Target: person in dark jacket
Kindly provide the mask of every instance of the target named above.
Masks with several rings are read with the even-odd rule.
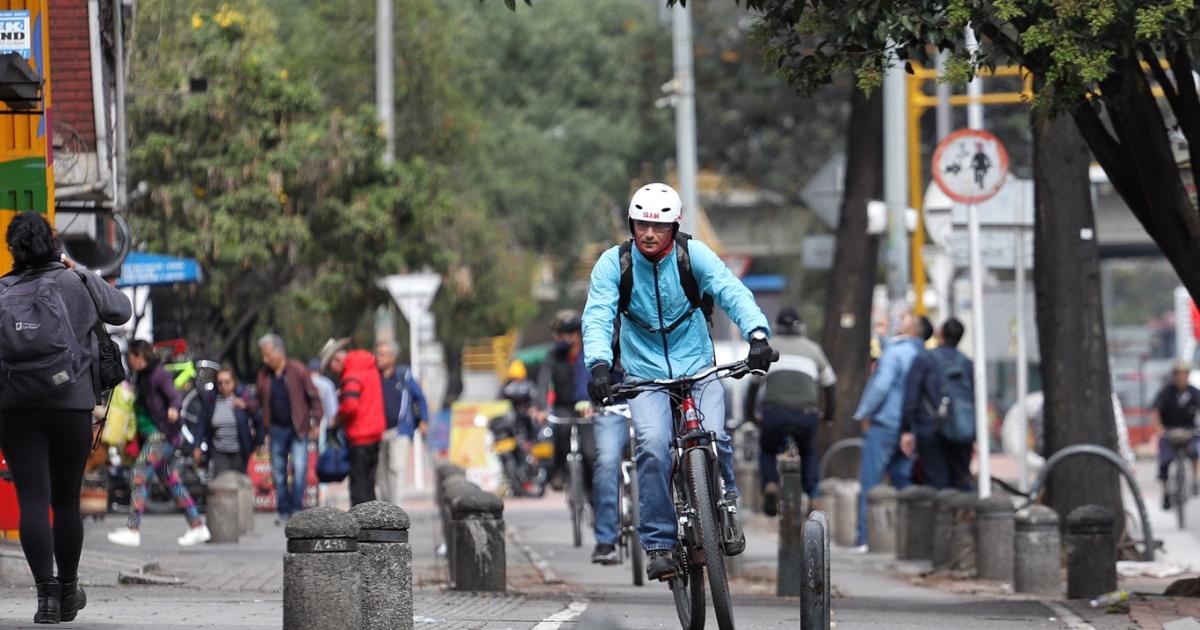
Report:
[[[414,377],[410,366],[398,364],[399,347],[395,341],[382,341],[376,344],[375,358],[382,381],[382,394],[384,403],[385,429],[379,448],[379,462],[376,475],[377,493],[380,499],[398,505],[409,482],[406,473],[413,447],[415,434],[419,428],[423,436],[429,413],[424,391]]]
[[[109,541],[120,546],[140,546],[140,525],[144,511],[150,477],[155,474],[167,484],[177,504],[184,512],[189,528],[176,542],[182,546],[190,546],[207,541],[211,536],[182,478],[182,461],[172,457],[182,443],[180,421],[181,397],[175,388],[171,377],[162,366],[150,343],[143,340],[136,340],[130,343],[127,358],[130,367],[136,374],[136,405],[150,418],[155,428],[146,438],[132,472],[130,514],[127,527],[108,533]]]
[[[346,353],[341,380],[340,401],[336,424],[344,428],[350,447],[350,497],[352,505],[375,500],[376,475],[379,456],[379,447],[385,428],[385,409],[382,391],[382,380],[373,354],[367,350],[355,349]]]
[[[308,442],[319,438],[320,422],[324,412],[320,396],[305,366],[297,360],[289,359],[283,339],[276,334],[266,334],[258,342],[264,365],[257,375],[258,403],[268,435],[278,516],[276,524],[282,527],[294,512],[303,511],[308,467]],[[292,469],[292,484],[288,485],[288,463],[290,455]]]
[[[211,468],[210,478],[214,478],[222,472],[229,470],[245,473],[250,456],[265,440],[256,398],[252,397],[247,389],[239,385],[231,369],[223,369],[217,373],[215,390],[205,394],[197,421],[196,444],[206,444]],[[198,463],[201,458],[201,449],[197,447],[194,454]]]
[[[552,325],[554,336],[554,345],[547,354],[539,375],[539,393],[554,416],[561,419],[577,418],[576,404],[590,401],[587,388],[592,376],[584,364],[582,332],[582,319],[578,312],[571,310],[557,312]],[[553,425],[554,437],[554,457],[551,479],[552,487],[556,490],[563,489],[566,467],[566,457],[570,449],[570,425],[557,423]],[[579,425],[580,448],[584,456],[584,477],[589,493],[596,455],[595,439],[593,425],[589,422]]]
[[[953,442],[940,433],[935,412],[943,397],[943,366],[957,360],[963,361],[966,368],[965,383],[972,384],[973,364],[956,348],[964,334],[964,325],[953,316],[943,323],[938,335],[940,344],[937,348],[922,352],[913,362],[907,378],[901,425],[901,449],[904,454],[911,457],[915,454],[921,464],[925,485],[938,489],[952,488],[962,490],[970,490],[972,483],[970,464],[973,451],[973,442]]]
[[[38,213],[26,212],[14,216],[6,231],[6,241],[14,263],[14,271],[0,280],[3,288],[47,274],[52,275],[71,321],[71,329],[84,355],[81,372],[73,382],[65,385],[60,395],[34,400],[20,400],[17,393],[0,378],[0,445],[16,487],[20,514],[19,531],[23,550],[37,589],[38,608],[34,618],[35,623],[54,623],[73,620],[87,601],[83,589],[78,586],[77,571],[83,543],[83,527],[80,512],[80,489],[92,439],[92,412],[100,392],[92,366],[96,341],[91,331],[98,320],[114,325],[124,324],[133,313],[127,297],[94,275],[73,271],[74,263],[62,254],[60,245],[47,221]],[[51,507],[54,512],[53,527],[48,517]]]

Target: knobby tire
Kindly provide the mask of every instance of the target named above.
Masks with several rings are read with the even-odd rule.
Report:
[[[640,520],[639,491],[636,476],[628,486],[627,499],[629,503],[629,543],[631,559],[633,583],[636,586],[643,586],[645,578],[644,554],[637,531]]]
[[[694,449],[687,452],[687,465],[692,494],[692,505],[696,513],[696,527],[701,545],[705,552],[709,586],[718,623],[719,630],[734,630],[734,624],[731,599],[729,591],[723,546],[715,510],[717,502],[711,483],[713,478],[707,452],[700,449]]]

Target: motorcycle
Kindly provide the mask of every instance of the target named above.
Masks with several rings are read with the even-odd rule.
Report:
[[[506,484],[512,496],[525,497],[543,497],[549,474],[549,463],[553,456],[553,448],[552,435],[545,439],[540,431],[532,442],[520,428],[520,423],[515,412],[511,411],[503,415],[491,419],[489,425],[493,438],[493,450],[500,462]]]

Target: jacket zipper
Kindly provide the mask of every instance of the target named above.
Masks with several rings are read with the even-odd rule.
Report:
[[[660,288],[659,273],[659,262],[654,262],[654,278],[656,302],[658,316],[660,335],[662,339],[663,353],[667,368],[668,374],[668,378],[674,378],[672,369],[670,364],[667,333],[665,331],[665,324],[663,315]]]

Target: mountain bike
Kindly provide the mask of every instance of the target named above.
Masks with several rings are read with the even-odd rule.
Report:
[[[630,398],[645,392],[666,392],[671,399],[673,412],[672,471],[671,485],[678,522],[679,543],[676,548],[677,575],[669,580],[681,626],[686,630],[702,630],[705,622],[704,576],[707,568],[708,582],[719,627],[723,630],[733,630],[734,624],[724,553],[733,515],[722,505],[723,485],[719,470],[716,434],[703,428],[701,415],[693,393],[693,386],[709,379],[738,378],[752,373],[745,361],[710,367],[692,376],[673,379],[630,381],[613,388],[613,397]],[[714,395],[724,395],[719,386]]]
[[[570,426],[569,450],[566,456],[567,477],[566,490],[572,526],[573,547],[581,547],[584,523],[590,521],[588,514],[591,509],[585,476],[584,457],[580,435],[580,426],[591,424],[590,420],[578,417],[559,417],[551,415],[547,418],[551,423]]]
[[[1192,446],[1198,435],[1200,435],[1200,430],[1183,428],[1168,429],[1166,436],[1167,445],[1174,451],[1174,459],[1168,472],[1166,491],[1176,512],[1179,529],[1185,529],[1185,504],[1190,494],[1189,475],[1193,453]]]

